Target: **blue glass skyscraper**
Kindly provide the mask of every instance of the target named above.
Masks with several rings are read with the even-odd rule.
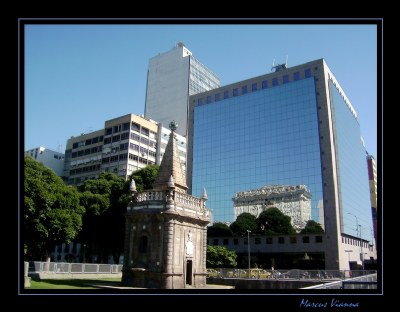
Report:
[[[326,233],[325,250],[329,255],[326,260],[326,268],[349,268],[345,251],[347,244],[354,245],[360,247],[359,257],[362,258],[363,248],[370,248],[367,242],[373,242],[366,229],[372,228],[367,165],[356,112],[324,60],[321,59],[289,68],[281,67],[275,72],[236,83],[189,97],[188,142],[188,184],[193,195],[200,194],[203,187],[207,188],[209,200],[208,205],[213,211],[213,221],[232,222],[234,217],[232,197],[238,192],[262,187],[268,185],[306,185],[311,195],[311,218],[323,225]]]

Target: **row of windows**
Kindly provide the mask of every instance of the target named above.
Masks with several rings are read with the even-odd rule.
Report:
[[[120,124],[112,127],[105,128],[105,135],[109,135],[121,132],[122,131],[128,131],[129,129],[134,130],[143,134],[149,136],[150,132],[150,130],[149,129],[138,124],[134,122],[131,122],[131,126],[129,122],[127,123]]]
[[[72,152],[72,158],[80,157],[82,156],[91,154],[101,152],[102,150],[102,146],[96,146],[98,147],[87,148],[89,149],[81,150],[76,152]]]
[[[73,143],[73,144],[72,148],[75,149],[80,147],[87,146],[93,144],[97,144],[95,143],[102,142],[103,140],[103,136],[98,136],[100,137],[96,137],[82,141]]]
[[[93,165],[80,168],[76,169],[74,169],[70,170],[70,176],[77,174],[83,173],[86,172],[91,172],[95,171],[100,170],[100,164],[96,164],[98,165]]]
[[[281,79],[281,84],[285,84],[290,82],[289,76],[288,74],[281,77],[273,77],[271,83],[272,87],[279,86]],[[232,96],[235,97],[239,95],[239,90],[241,90],[241,95],[248,93],[249,86],[245,85],[240,88],[232,88]],[[208,104],[212,102],[212,96],[210,95],[205,98],[206,99],[200,98],[198,100],[198,105]],[[270,86],[268,80],[263,80],[261,83],[261,89],[266,89]],[[251,91],[254,92],[258,91],[259,85],[258,83],[251,83]],[[293,72],[293,81],[300,80],[300,72]],[[223,99],[227,99],[231,96],[229,90],[225,90],[223,93]],[[306,69],[304,72],[304,77],[307,78],[311,77],[311,69]],[[217,92],[214,96],[214,102],[217,102],[221,100],[221,94]]]
[[[129,134],[130,134],[130,138],[137,141],[152,147],[156,148],[157,145],[156,142],[155,142],[144,137],[142,137],[135,133],[131,132],[132,133],[126,132],[124,133],[115,135],[111,137],[108,137],[104,139],[104,144],[109,144],[112,142],[117,142],[121,141],[126,140],[129,138]]]
[[[298,236],[291,236],[293,237],[289,237],[289,240],[290,244],[297,244],[298,240]],[[212,239],[210,239],[208,243],[210,245],[212,240],[213,245],[219,245],[220,243],[220,239],[216,238]],[[302,244],[306,244],[310,243],[310,237],[308,236],[302,236]],[[257,245],[262,244],[262,238],[260,237],[255,237],[254,240],[254,244]],[[315,236],[315,243],[321,243],[324,241],[323,240],[322,236]],[[265,244],[273,244],[273,237],[266,237],[265,242]],[[221,244],[224,245],[229,245],[229,238],[225,238],[221,239]],[[285,244],[285,237],[278,237],[278,244]],[[239,245],[239,238],[233,238],[233,245]],[[244,238],[244,244],[247,246],[248,242],[247,238]]]
[[[368,242],[361,241],[358,239],[354,239],[346,237],[342,237],[342,243],[358,246],[360,246],[360,245],[365,248],[368,248],[369,246]]]

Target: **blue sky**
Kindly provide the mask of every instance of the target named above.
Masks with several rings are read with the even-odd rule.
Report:
[[[377,159],[377,56],[376,27],[372,25],[181,25],[109,25],[27,25],[25,29],[25,150],[41,146],[64,152],[67,140],[71,137],[103,128],[106,120],[130,113],[143,114],[148,62],[150,58],[171,49],[179,41],[183,42],[196,58],[216,73],[224,85],[271,72],[272,61],[283,63],[288,55],[288,66],[295,66],[315,59],[324,58],[357,112],[362,134],[368,151]]]

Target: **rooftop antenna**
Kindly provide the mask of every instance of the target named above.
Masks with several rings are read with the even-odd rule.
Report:
[[[275,65],[275,59],[273,59],[273,63],[271,69],[271,71],[273,71],[277,72],[281,70],[287,69],[287,65],[288,55],[286,58],[286,63],[284,64],[279,64]]]

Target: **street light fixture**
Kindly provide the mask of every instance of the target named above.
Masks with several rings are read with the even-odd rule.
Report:
[[[248,242],[247,240],[248,246],[248,273],[249,271],[248,275],[250,279],[250,246],[249,233],[252,231],[248,230],[247,229],[248,236],[247,234],[248,238]]]
[[[348,214],[353,215],[355,217],[356,221],[356,227],[357,235],[357,239],[359,239],[360,253],[360,259],[362,263],[363,271],[364,269],[363,259],[362,248],[362,241],[361,230],[361,226],[358,222],[358,220],[357,216],[349,212],[348,213]],[[358,233],[358,228],[360,228],[360,237],[359,237]]]

